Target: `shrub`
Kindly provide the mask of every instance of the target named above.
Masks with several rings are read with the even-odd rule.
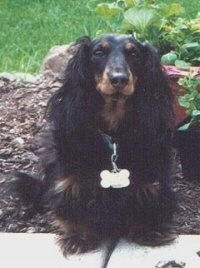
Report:
[[[105,29],[98,33],[110,32],[129,33],[134,35],[139,41],[148,41],[158,48],[159,52],[166,57],[162,57],[163,64],[167,62],[181,68],[186,68],[191,65],[198,65],[200,62],[200,45],[199,41],[200,29],[200,12],[194,19],[180,18],[180,15],[184,13],[184,8],[178,3],[167,4],[163,3],[158,4],[156,1],[146,0],[120,0],[110,3],[102,3],[98,4],[93,8],[90,7],[90,10],[99,16],[106,24]]]

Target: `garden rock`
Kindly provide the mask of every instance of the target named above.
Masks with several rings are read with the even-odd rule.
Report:
[[[73,44],[68,44],[70,45],[64,45],[56,46],[52,47],[44,60],[44,61],[41,68],[41,74],[47,79],[53,80],[54,79],[58,79],[62,80],[64,77],[65,70],[68,62],[69,60],[75,52],[76,48]]]

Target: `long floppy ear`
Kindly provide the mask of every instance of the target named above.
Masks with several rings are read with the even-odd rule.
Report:
[[[76,41],[75,46],[77,49],[75,54],[71,59],[68,64],[66,71],[65,79],[66,83],[70,83],[69,79],[73,79],[73,83],[76,82],[79,84],[85,82],[87,82],[90,74],[88,70],[89,68],[89,56],[91,41],[89,37],[82,37]]]
[[[62,141],[65,137],[69,136],[78,131],[86,129],[92,121],[91,117],[95,115],[92,110],[95,103],[92,99],[95,91],[93,85],[92,74],[92,70],[90,70],[90,51],[91,41],[87,36],[78,40],[76,44],[77,48],[75,55],[70,60],[66,69],[65,81],[63,85],[52,97],[49,102],[47,110],[47,115],[49,120],[53,123],[55,130],[55,135],[59,136],[58,139],[61,143],[66,141]]]
[[[164,71],[159,58],[155,50],[148,44],[143,44],[141,48],[142,53],[143,57],[143,65],[142,70],[138,76],[137,88],[136,93],[137,97],[136,106],[138,103],[138,115],[141,120],[141,127],[146,130],[146,132],[150,139],[155,138],[159,139],[168,132],[170,128],[173,128],[173,110],[172,106],[173,98],[170,88],[168,79]]]

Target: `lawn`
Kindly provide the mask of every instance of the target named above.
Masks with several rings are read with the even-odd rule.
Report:
[[[1,59],[0,64],[0,72],[6,71],[9,72],[15,71],[35,73],[39,70],[42,60],[45,56],[50,48],[55,45],[68,43],[83,35],[95,36],[96,32],[103,27],[103,23],[99,18],[89,11],[87,5],[89,1],[85,0],[37,0],[33,1],[29,0],[0,0],[0,23],[1,27],[0,36],[0,55]],[[197,10],[200,10],[200,1],[193,1],[192,6],[190,1],[186,0],[175,0],[186,7],[187,16],[191,16],[197,13]],[[92,3],[109,2],[105,0],[91,0]],[[171,0],[165,0],[165,2],[175,2]],[[162,2],[161,0],[157,2]]]
[[[1,27],[0,36],[0,72],[5,71],[14,71],[33,72],[38,71],[42,60],[50,48],[54,45],[67,43],[72,41],[83,35],[89,35],[93,36],[97,29],[101,27],[97,18],[91,14],[87,7],[87,1],[67,0],[37,0],[33,1],[29,0],[0,0],[0,23]]]

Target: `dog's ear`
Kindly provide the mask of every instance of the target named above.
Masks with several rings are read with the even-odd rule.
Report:
[[[91,41],[89,37],[82,37],[76,41],[75,46],[75,53],[74,55],[69,62],[66,71],[66,76],[65,74],[66,80],[73,79],[73,81],[77,81],[77,82],[81,83],[82,80],[87,81],[88,79],[88,72],[89,56]],[[70,81],[65,81],[68,82]]]
[[[166,75],[160,62],[160,58],[155,48],[153,48],[150,44],[146,43],[144,44],[143,45],[143,73],[144,71],[143,78],[142,78],[152,95],[152,93],[159,94],[159,92],[162,96],[164,92],[164,96],[165,96],[170,93],[169,90],[169,86],[168,79]]]
[[[161,64],[159,55],[153,47],[147,43],[146,43],[142,45],[142,52],[143,58],[142,65],[142,69],[139,75],[138,80],[139,88],[143,91],[145,96],[148,96],[148,98],[153,100],[156,102],[162,102],[166,104],[167,102],[171,103],[172,99],[172,95],[169,83],[169,80],[166,74],[162,65]]]
[[[95,116],[93,111],[95,107],[95,102],[92,97],[97,94],[93,87],[92,71],[90,68],[90,56],[91,40],[87,37],[82,37],[76,42],[75,47],[75,53],[68,63],[65,75],[65,80],[61,88],[53,95],[49,101],[48,106],[46,111],[46,115],[50,120],[54,122],[54,126],[56,135],[58,135],[59,142],[63,144],[65,143],[64,138],[72,133],[76,132],[78,130],[86,128],[87,124],[91,124],[92,119],[91,118]]]
[[[155,49],[147,43],[141,45],[141,50],[143,59],[141,67],[141,71],[138,76],[136,96],[137,100],[135,105],[138,105],[138,112],[142,122],[141,123],[146,131],[153,134],[148,137],[152,136],[156,137],[159,133],[164,132],[167,128],[171,128],[173,125],[173,96],[169,85],[169,81],[167,75],[166,75],[160,62],[160,59]]]

